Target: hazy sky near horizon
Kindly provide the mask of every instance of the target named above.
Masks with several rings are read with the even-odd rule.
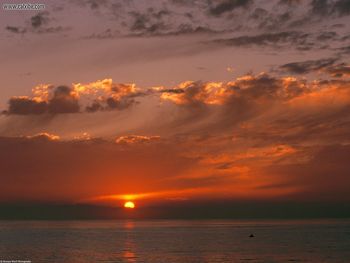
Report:
[[[350,174],[348,162],[350,154],[350,23],[350,2],[345,0],[198,0],[194,1],[172,0],[138,1],[134,0],[45,1],[45,11],[0,11],[0,67],[2,86],[0,90],[0,202],[46,201],[53,202],[107,202],[128,199],[140,199],[163,202],[209,199],[250,200],[306,200],[349,201]]]

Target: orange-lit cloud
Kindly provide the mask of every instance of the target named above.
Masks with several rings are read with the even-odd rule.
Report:
[[[177,104],[189,104],[202,103],[212,105],[218,105],[226,103],[233,97],[245,97],[253,99],[265,98],[284,99],[292,98],[308,91],[309,88],[304,80],[299,80],[293,77],[287,77],[277,78],[265,73],[263,73],[256,75],[247,75],[240,77],[235,80],[227,82],[197,82],[189,81],[183,82],[176,86],[170,89],[161,87],[155,89],[161,92],[161,99],[165,100],[169,100]]]
[[[8,114],[28,115],[35,115],[48,113],[53,114],[87,112],[94,112],[104,110],[111,110],[115,109],[120,110],[127,108],[135,103],[135,99],[134,98],[142,95],[138,90],[134,84],[121,84],[113,83],[112,79],[106,79],[86,84],[77,83],[73,83],[71,87],[65,86],[60,86],[56,87],[49,84],[40,84],[32,89],[32,97],[24,96],[10,98],[9,103]]]
[[[0,136],[0,161],[2,184],[0,197],[1,201],[40,200],[74,202],[111,203],[126,200],[141,200],[146,203],[204,199],[257,200],[274,199],[313,200],[325,198],[331,200],[350,200],[346,187],[349,183],[348,157],[350,152],[350,109],[350,83],[346,79],[309,81],[302,78],[273,76],[264,73],[256,75],[245,75],[228,82],[198,82],[186,81],[174,87],[151,88],[139,106],[139,111],[131,111],[124,115],[109,115],[103,111],[96,118],[105,118],[101,128],[104,133],[92,133],[76,113],[72,118],[82,125],[66,134],[47,129],[46,122],[37,122],[38,126],[42,125],[41,131],[29,132],[20,136]],[[66,109],[90,96],[96,98],[114,96],[118,101],[143,93],[132,85],[116,85],[109,79],[87,84],[74,84],[72,88],[53,88],[48,85],[39,87],[31,98],[19,97],[31,106],[31,111],[36,111],[39,103]],[[152,108],[152,117],[144,122],[143,113]],[[7,125],[5,131],[9,132],[18,126]],[[66,118],[51,120],[66,124]],[[4,123],[13,117],[3,116]],[[23,121],[28,117],[22,116],[18,121]]]
[[[127,136],[121,136],[117,138],[116,138],[115,142],[118,144],[129,144],[142,143],[149,142],[153,140],[159,140],[160,138],[160,136],[149,136],[133,135],[129,135]]]
[[[26,136],[26,138],[31,139],[42,139],[51,140],[53,141],[60,140],[60,137],[57,135],[51,134],[44,132],[43,133],[39,133],[31,136]]]

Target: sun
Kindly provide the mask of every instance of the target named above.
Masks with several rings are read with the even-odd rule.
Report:
[[[131,209],[135,208],[135,206],[134,202],[130,201],[128,201],[124,203],[124,207],[127,208]]]

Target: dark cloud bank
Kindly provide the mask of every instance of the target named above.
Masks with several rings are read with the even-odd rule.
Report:
[[[175,0],[161,1],[151,1],[143,3],[136,1],[125,2],[121,0],[119,1],[72,1],[70,6],[61,4],[60,13],[66,9],[79,8],[86,8],[90,10],[90,14],[103,20],[114,21],[114,25],[110,25],[99,32],[92,32],[87,38],[111,38],[123,36],[161,36],[202,33],[212,33],[233,32],[244,33],[257,30],[264,33],[293,31],[298,30],[303,26],[307,27],[312,26],[318,27],[319,21],[326,19],[331,21],[350,15],[348,0],[322,0],[292,1],[274,0],[268,5],[262,1],[246,0],[219,0],[179,1]],[[73,24],[67,27],[58,24],[53,26],[56,22],[54,18],[55,11],[50,10],[33,15],[27,22],[28,26],[7,25],[6,29],[13,33],[23,33],[27,32],[38,33],[49,33],[65,31],[76,26]]]

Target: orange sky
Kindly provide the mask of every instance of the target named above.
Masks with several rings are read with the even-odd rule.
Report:
[[[39,201],[81,203],[103,203],[119,205],[125,200],[141,201],[147,204],[177,201],[208,199],[247,200],[349,200],[346,186],[349,181],[347,159],[349,153],[348,112],[350,100],[349,83],[347,79],[332,80],[327,82],[311,81],[288,77],[279,78],[265,73],[255,75],[245,75],[229,82],[184,82],[173,87],[160,87],[144,90],[122,84],[115,84],[110,80],[95,82],[104,84],[75,84],[66,90],[52,86],[40,86],[40,92],[34,87],[32,97],[12,97],[14,101],[3,118],[10,125],[27,125],[27,131],[38,128],[26,123],[27,118],[38,124],[42,132],[37,134],[0,137],[1,168],[3,187],[0,197],[3,202]],[[128,114],[117,121],[116,127],[130,124],[127,116],[140,115],[147,100],[158,100],[156,114],[151,121],[145,122],[140,118],[128,132],[116,132],[114,136],[100,137],[92,126],[93,133],[83,130],[79,133],[72,133],[72,130],[79,130],[80,123],[76,125],[71,121],[83,122],[85,117],[104,118],[109,129],[114,126],[115,115],[103,116],[104,112],[111,114],[108,104],[109,97],[119,103],[140,98],[139,102],[132,101],[124,111]],[[26,114],[24,110],[31,110],[35,103],[45,103],[48,112]],[[92,100],[101,106],[94,112],[81,112]],[[73,109],[71,103],[80,107],[80,112],[63,113],[61,109]],[[51,105],[55,103],[55,113],[50,112]],[[59,126],[56,133],[46,131]],[[68,119],[60,119],[61,114]]]
[[[109,1],[92,4],[73,2],[69,5],[47,0],[45,12],[2,13],[0,35],[0,63],[1,80],[0,101],[0,203],[12,202],[83,203],[122,205],[125,200],[133,200],[146,206],[157,203],[185,202],[211,200],[245,200],[350,201],[349,191],[350,121],[349,12],[340,1],[325,1],[317,5],[315,1],[238,1],[227,6],[219,1],[143,1],[115,4]],[[75,16],[79,12],[84,19]]]

